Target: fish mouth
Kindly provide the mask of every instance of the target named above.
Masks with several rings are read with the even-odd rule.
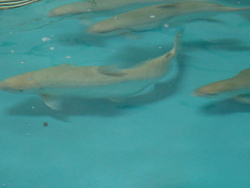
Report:
[[[13,93],[22,93],[25,91],[22,89],[16,89],[10,88],[4,87],[6,88],[0,88],[1,91]]]
[[[217,97],[217,95],[218,97],[220,93],[204,93],[196,91],[195,92],[194,91],[192,95],[198,97],[213,98]]]
[[[212,92],[208,93],[196,91],[193,94],[193,96],[200,97],[208,98],[221,99],[225,99],[232,98],[236,96],[243,95],[245,96],[246,94],[250,93],[250,90],[248,89],[241,89],[237,90],[230,90],[218,92],[214,92],[214,93]]]

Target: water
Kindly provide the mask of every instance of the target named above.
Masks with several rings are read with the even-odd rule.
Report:
[[[18,95],[1,92],[0,119],[0,183],[1,187],[20,188],[70,187],[79,188],[156,188],[222,188],[246,188],[250,186],[249,174],[250,150],[249,106],[228,99],[216,100],[191,96],[193,90],[206,84],[234,76],[241,70],[249,68],[250,23],[237,13],[215,15],[223,23],[200,21],[185,25],[182,51],[174,61],[172,72],[154,86],[153,85],[140,95],[131,98],[124,105],[105,100],[88,100],[76,98],[66,99],[63,111],[55,111],[48,108],[37,95]],[[60,64],[69,63],[80,65],[93,65],[114,64],[118,62],[122,66],[128,67],[147,59],[159,56],[172,48],[174,36],[179,28],[165,28],[134,34],[130,36],[98,37],[87,37],[83,31],[88,27],[82,25],[78,19],[62,18],[42,18],[37,21],[21,24],[22,20],[32,20],[33,16],[37,18],[60,3],[54,1],[50,2],[43,1],[21,8],[2,12],[0,43],[0,59],[1,80],[19,74]],[[8,28],[5,24],[17,11],[16,23]],[[101,17],[96,17],[95,20],[104,19],[105,14]],[[247,6],[247,2],[242,0],[241,4]],[[63,0],[64,4],[71,2]],[[27,12],[33,11],[34,15]]]

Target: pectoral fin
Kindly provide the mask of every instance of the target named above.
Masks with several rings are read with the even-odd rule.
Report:
[[[46,105],[52,109],[57,110],[61,110],[62,108],[62,98],[58,97],[59,96],[55,96],[44,94],[40,95],[40,96],[43,100]]]
[[[243,94],[236,96],[235,99],[236,100],[239,102],[246,104],[250,104],[250,94]]]

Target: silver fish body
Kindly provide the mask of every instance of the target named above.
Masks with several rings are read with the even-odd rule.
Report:
[[[60,7],[57,7],[48,12],[48,16],[53,16],[51,17],[57,16],[61,16],[79,14],[83,13],[96,12],[102,11],[113,10],[127,5],[134,4],[154,3],[165,2],[169,2],[174,0],[88,0],[86,1],[82,1],[59,6]]]
[[[205,14],[219,12],[248,11],[250,10],[250,7],[243,7],[241,8],[231,7],[216,3],[211,3],[200,1],[191,1],[182,1],[174,3],[166,3],[148,6],[120,14],[98,22],[87,29],[87,32],[93,34],[105,34],[113,32],[117,33],[117,31],[140,31],[147,30],[159,27],[161,25],[165,24],[167,25],[172,24],[176,24],[176,18],[180,23],[182,19],[185,21],[186,17],[196,14]]]
[[[175,57],[181,36],[181,33],[177,33],[175,40],[175,45],[171,51],[157,58],[147,61],[141,63],[137,66],[128,69],[114,70],[107,66],[81,66],[63,65],[47,68],[41,70],[30,72],[12,77],[11,77],[0,82],[0,90],[16,93],[31,94],[37,94],[41,96],[46,104],[53,109],[59,109],[60,103],[60,97],[74,96],[86,98],[101,98],[116,99],[129,97],[145,89],[146,87],[155,82],[167,74],[171,66],[171,60]]]
[[[243,70],[240,72],[235,76],[234,77],[219,81],[208,84],[199,88],[194,91],[194,95],[196,96],[203,97],[215,98],[222,99],[234,98],[239,101],[244,103],[248,103],[250,104],[250,68]]]

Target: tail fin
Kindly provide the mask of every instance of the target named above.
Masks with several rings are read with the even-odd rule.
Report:
[[[181,45],[180,44],[182,40],[183,36],[183,29],[181,29],[175,36],[174,47],[171,51],[171,53],[176,54],[177,52],[178,51],[179,51]]]

